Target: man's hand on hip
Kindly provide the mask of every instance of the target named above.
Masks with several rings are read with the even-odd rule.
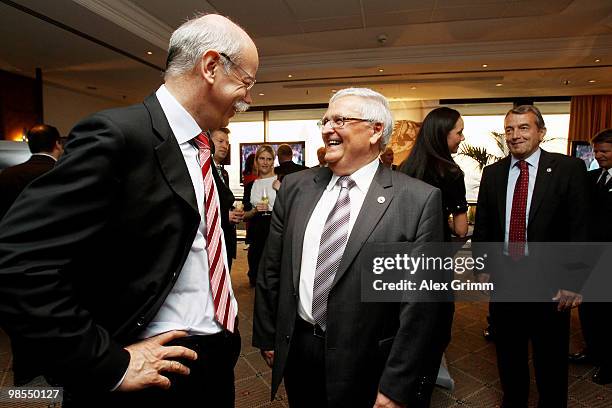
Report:
[[[379,391],[375,402],[373,408],[403,408],[407,407],[405,405],[392,400],[383,394]]]
[[[130,361],[124,379],[116,391],[136,391],[151,387],[157,387],[168,389],[171,385],[171,381],[160,373],[165,372],[171,372],[185,375],[189,375],[189,368],[177,361],[169,360],[171,359],[182,358],[193,360],[197,360],[197,355],[193,350],[180,346],[163,346],[167,343],[175,339],[187,336],[188,333],[183,331],[170,331],[144,340],[140,342],[133,344],[125,348],[130,353]]]

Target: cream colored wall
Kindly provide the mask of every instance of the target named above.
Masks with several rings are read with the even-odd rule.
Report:
[[[87,116],[98,111],[110,108],[128,105],[117,101],[104,98],[100,98],[84,93],[72,90],[52,84],[43,83],[43,111],[45,123],[57,127],[61,134],[66,136],[76,123]]]

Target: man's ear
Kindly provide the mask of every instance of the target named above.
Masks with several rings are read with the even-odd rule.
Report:
[[[540,134],[539,137],[540,142],[543,141],[544,138],[546,134],[547,130],[546,128],[543,128],[539,129]]]
[[[372,125],[374,132],[372,136],[370,138],[370,144],[373,145],[377,145],[380,143],[380,139],[382,138],[384,128],[383,124],[379,122],[376,122],[372,124]]]
[[[201,56],[200,65],[200,74],[205,81],[211,85],[213,84],[218,70],[222,69],[220,59],[220,54],[213,50],[208,50]]]

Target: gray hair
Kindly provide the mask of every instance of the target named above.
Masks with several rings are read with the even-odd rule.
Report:
[[[339,91],[333,95],[329,102],[330,104],[341,98],[349,96],[354,96],[362,98],[366,103],[360,104],[359,108],[362,118],[383,124],[383,133],[379,147],[381,152],[388,143],[392,133],[393,127],[393,119],[387,99],[381,94],[368,88],[347,88]]]
[[[530,113],[534,114],[536,118],[536,124],[539,129],[545,129],[545,123],[542,115],[539,109],[533,105],[520,105],[508,111],[506,118],[510,113],[520,115]]]
[[[244,41],[239,32],[230,24],[222,24],[212,19],[205,19],[206,15],[199,15],[187,21],[174,31],[170,39],[166,65],[165,78],[186,73],[192,70],[206,51],[213,49],[220,53],[224,53],[235,62],[240,61],[240,53]],[[225,72],[229,72],[229,64],[223,59]]]

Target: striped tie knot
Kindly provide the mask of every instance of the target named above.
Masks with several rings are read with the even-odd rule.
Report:
[[[342,189],[346,188],[350,190],[352,188],[356,185],[355,181],[349,176],[342,176],[337,180],[337,184],[340,185],[341,189]]]

